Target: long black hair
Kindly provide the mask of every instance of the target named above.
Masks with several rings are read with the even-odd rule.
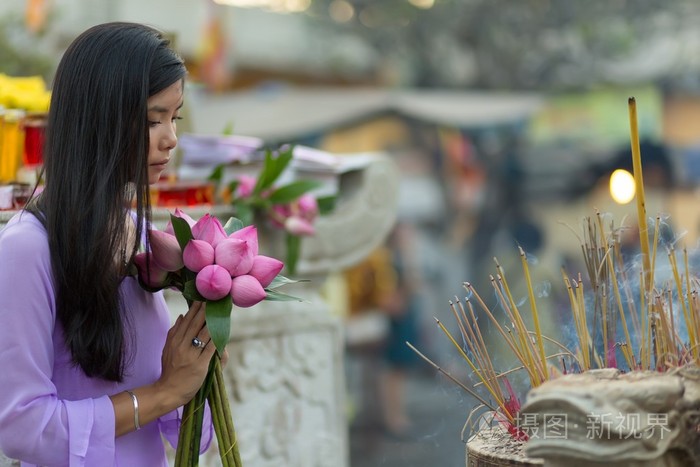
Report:
[[[36,201],[36,208],[42,216],[47,230],[56,291],[56,313],[73,360],[89,376],[114,381],[122,381],[125,364],[125,327],[119,290],[124,268],[114,257],[127,246],[125,226],[133,203],[136,213],[136,239],[142,238],[144,222],[151,223],[147,164],[149,141],[147,110],[147,99],[185,77],[186,70],[182,60],[159,31],[140,24],[114,22],[95,26],[82,33],[69,47],[61,59],[54,77],[45,144],[45,188]],[[130,245],[124,256],[128,261],[135,255],[138,245]]]

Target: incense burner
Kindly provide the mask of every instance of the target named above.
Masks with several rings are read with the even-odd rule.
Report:
[[[643,371],[623,373],[615,369],[594,370],[579,374],[570,374],[549,381],[530,391],[521,413],[521,428],[530,435],[524,450],[528,456],[544,459],[544,467],[579,466],[673,467],[700,465],[700,367],[686,366],[665,372]]]

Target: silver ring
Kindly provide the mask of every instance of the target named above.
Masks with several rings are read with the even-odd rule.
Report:
[[[203,349],[206,345],[204,342],[197,337],[195,337],[192,339],[192,343],[193,347]]]

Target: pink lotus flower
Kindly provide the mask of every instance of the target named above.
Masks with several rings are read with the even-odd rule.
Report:
[[[256,178],[248,175],[242,175],[237,178],[239,183],[234,194],[236,198],[247,198],[251,196],[253,192],[255,186],[257,182]]]
[[[176,208],[173,215],[180,218],[184,219],[188,224],[191,228],[196,222],[187,214],[183,211],[178,208]],[[170,220],[163,231],[172,235],[175,235],[173,227],[171,221]]]
[[[215,249],[215,263],[225,269],[233,277],[245,274],[249,272],[253,264],[254,255],[247,241],[237,238],[227,238],[218,243]]]
[[[185,266],[190,270],[194,272],[198,272],[206,266],[214,264],[215,252],[214,247],[210,244],[202,240],[192,239],[187,244],[183,252],[183,261]]]
[[[162,269],[169,271],[177,271],[183,267],[182,255],[182,251],[175,236],[158,230],[150,230],[150,243],[153,261]]]
[[[299,215],[307,220],[312,221],[315,219],[319,212],[319,208],[318,203],[315,197],[309,193],[305,193],[298,198],[297,202],[297,206],[299,211]]]
[[[259,245],[258,244],[257,228],[253,225],[250,225],[232,233],[228,238],[233,238],[242,240],[247,242],[249,248],[254,256],[258,254]]]
[[[250,275],[243,275],[232,278],[231,295],[233,303],[240,307],[250,307],[265,299],[266,293],[263,287],[257,279]]]
[[[205,299],[215,301],[221,299],[231,292],[232,280],[230,275],[223,267],[213,264],[204,267],[197,275],[195,280],[195,284],[198,291]]]
[[[252,268],[248,274],[258,280],[263,288],[267,287],[278,274],[284,266],[283,262],[271,257],[260,255],[254,257]]]
[[[191,229],[193,237],[198,240],[203,240],[209,243],[214,247],[222,240],[226,238],[227,235],[220,222],[217,218],[207,213],[194,224]]]
[[[148,253],[138,253],[134,258],[134,263],[137,267],[139,278],[143,284],[150,288],[159,289],[167,285],[168,273],[169,272],[161,268],[156,265],[151,255],[150,261],[147,259]],[[147,260],[148,262],[148,269],[147,266]]]
[[[284,229],[290,233],[294,235],[303,236],[305,235],[310,236],[315,234],[315,228],[311,222],[299,216],[290,216],[285,220],[284,225]]]
[[[289,205],[273,205],[271,209],[270,216],[271,223],[277,228],[284,229],[284,222],[288,217],[292,215],[291,209]]]

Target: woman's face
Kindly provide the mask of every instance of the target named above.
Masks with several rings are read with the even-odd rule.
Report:
[[[176,121],[181,118],[179,114],[183,103],[183,82],[180,80],[149,98],[147,102],[148,113],[149,135],[150,140],[148,156],[148,173],[149,185],[157,182],[166,168],[171,156],[171,151],[177,146],[176,127]]]

